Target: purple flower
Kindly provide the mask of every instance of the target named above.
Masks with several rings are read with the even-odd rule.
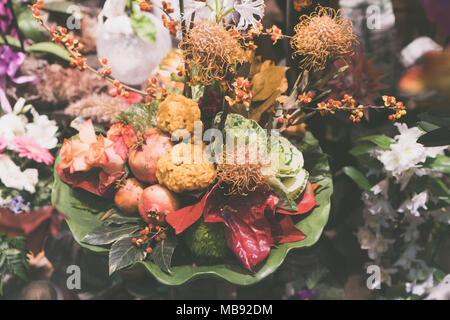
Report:
[[[450,18],[449,20],[450,12],[450,0],[420,0],[420,2],[425,9],[427,13],[428,18],[433,22],[437,24],[445,32],[447,36],[450,36]]]
[[[30,210],[30,203],[25,203],[25,201],[22,196],[15,196],[15,197],[11,199],[6,202],[7,207],[6,208],[10,210],[15,214],[20,214],[24,212],[26,212]]]
[[[8,5],[8,0],[0,0],[0,30],[2,34],[9,35],[15,37],[17,37],[17,31],[13,26],[13,13]]]
[[[314,290],[310,290],[304,289],[305,290],[300,290],[297,292],[297,296],[298,296],[300,300],[316,300],[317,298],[316,294]]]
[[[21,52],[15,52],[8,46],[0,46],[0,104],[4,112],[8,113],[12,111],[12,108],[7,98],[6,93],[6,85],[8,79],[17,84],[22,84],[24,83],[37,81],[37,78],[34,76],[16,76],[17,71],[19,70],[23,63],[25,59],[26,55]]]

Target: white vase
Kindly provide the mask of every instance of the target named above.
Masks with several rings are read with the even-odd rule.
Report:
[[[161,20],[151,13],[143,13],[152,20],[155,25],[157,30],[156,41],[153,43],[148,43],[139,38],[134,32],[131,23],[131,19],[125,14],[125,1],[121,0],[107,0],[98,18],[99,21],[97,43],[97,54],[99,58],[107,58],[112,68],[111,76],[128,85],[137,85],[141,84],[150,76],[152,72],[160,63],[172,46],[171,38],[169,32],[163,25]]]

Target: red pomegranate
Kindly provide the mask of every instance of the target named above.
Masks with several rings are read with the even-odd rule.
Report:
[[[131,150],[128,161],[131,171],[138,180],[151,184],[157,183],[156,172],[158,160],[162,157],[172,148],[173,144],[169,136],[165,134],[157,128],[150,128],[143,135],[144,139],[144,143],[140,146]]]
[[[138,213],[138,207],[141,196],[144,189],[141,183],[139,183],[135,178],[130,178],[125,181],[116,194],[114,199],[115,203],[119,210],[120,210],[124,213],[129,214]]]
[[[166,188],[160,185],[153,185],[146,188],[143,192],[138,206],[140,215],[146,223],[151,223],[159,225],[165,224],[165,217],[166,215],[179,209],[179,201],[176,195],[170,191]]]

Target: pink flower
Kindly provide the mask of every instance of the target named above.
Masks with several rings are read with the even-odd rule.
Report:
[[[102,197],[108,197],[112,196],[113,187],[115,182],[123,175],[123,169],[127,158],[128,148],[122,135],[119,131],[108,133],[108,137],[114,138],[113,141],[102,135],[96,136],[93,124],[91,120],[87,120],[80,128],[78,139],[65,140],[60,153],[62,160],[57,166],[57,170],[61,179],[73,187],[79,187]]]
[[[8,144],[7,140],[2,136],[0,136],[0,153],[2,153],[6,148]]]
[[[14,150],[19,153],[19,157],[23,158],[27,158],[35,161],[39,163],[44,163],[47,165],[53,164],[54,158],[53,156],[47,149],[43,148],[37,143],[30,139],[26,137],[20,136],[16,136],[12,141],[12,145]]]

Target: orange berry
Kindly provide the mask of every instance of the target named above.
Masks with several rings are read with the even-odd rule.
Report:
[[[113,83],[114,86],[118,88],[119,86],[120,88],[120,82],[118,80],[114,80]]]
[[[146,251],[149,255],[152,251],[152,248],[150,247],[149,246],[146,250]]]
[[[284,123],[284,119],[282,118],[278,118],[278,123],[283,124]]]
[[[108,64],[108,60],[105,58],[104,57],[101,61],[103,65],[104,65]]]

